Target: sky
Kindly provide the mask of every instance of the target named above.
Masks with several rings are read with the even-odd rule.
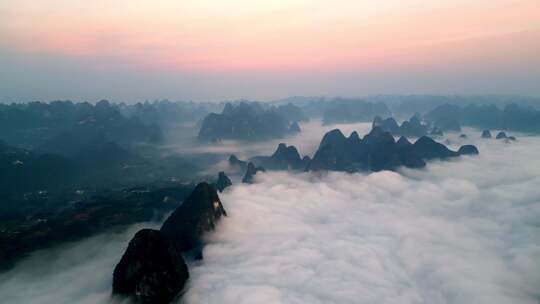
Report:
[[[537,0],[387,0],[317,0],[261,1],[239,0],[222,1],[210,0],[186,1],[159,0],[155,1],[125,0],[95,1],[73,0],[2,0],[0,6],[0,101],[16,101],[66,99],[95,101],[103,98],[127,102],[165,98],[176,100],[214,101],[243,98],[267,100],[296,95],[353,96],[380,94],[507,94],[540,96],[540,6]]]

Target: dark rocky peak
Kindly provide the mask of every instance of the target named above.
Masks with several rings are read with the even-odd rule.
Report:
[[[182,251],[188,251],[202,246],[201,238],[205,232],[213,230],[217,222],[222,216],[226,216],[226,212],[223,207],[215,188],[206,182],[203,182],[198,184],[189,196],[171,215],[165,222],[161,228],[161,232],[168,238],[174,242]]]
[[[188,270],[179,248],[159,231],[150,229],[144,229],[137,232],[130,242],[120,261],[116,266],[113,273],[113,294],[123,296],[129,297],[136,303],[168,304],[180,293],[189,277]]]
[[[237,116],[244,115],[249,116],[253,116],[257,114],[257,112],[262,110],[257,103],[251,102],[242,101],[236,105],[230,104],[232,103],[227,103],[224,108],[222,114],[227,115],[232,115]]]
[[[380,118],[382,117],[376,116],[372,124],[372,128],[376,128],[377,127],[389,132],[393,134],[399,134],[400,132],[400,127],[393,117],[392,119],[392,117],[385,119]]]
[[[378,117],[374,120],[372,128],[379,127],[385,131],[390,133],[395,136],[406,136],[419,137],[423,136],[427,134],[427,126],[422,124],[418,117],[414,116],[408,120],[403,122],[401,126],[398,124],[394,118],[380,119],[382,118]]]
[[[295,120],[289,127],[289,132],[293,133],[297,133],[301,132],[301,130],[299,125]]]
[[[346,138],[343,134],[339,129],[335,129],[326,133],[323,137],[319,146],[319,148],[329,145],[332,146],[342,145],[346,143]]]
[[[375,127],[364,137],[363,142],[364,143],[369,146],[375,146],[384,143],[395,143],[395,141],[391,133],[385,131],[381,128],[379,127]]]
[[[271,157],[273,159],[276,161],[280,161],[293,162],[301,161],[301,158],[299,153],[296,148],[297,147],[291,146],[286,146],[286,144],[282,143],[281,142],[278,146],[277,150],[275,151]]]
[[[458,137],[462,139],[466,139],[469,137],[465,134],[462,134]]]
[[[229,165],[232,167],[237,167],[243,170],[247,167],[247,163],[246,162],[239,159],[233,154],[229,156]]]
[[[111,105],[108,100],[99,100],[101,101],[97,102],[95,107],[98,109],[106,109],[111,108]]]
[[[509,136],[508,135],[507,140],[513,141],[516,141],[516,137],[514,136]]]
[[[219,192],[223,192],[224,189],[232,185],[232,183],[231,181],[225,173],[226,172],[221,171],[220,173],[219,171],[218,178],[216,184],[216,188],[217,188]]]
[[[473,145],[464,145],[459,148],[458,153],[460,155],[478,155],[479,153],[478,149]]]
[[[414,148],[419,157],[423,159],[433,159],[438,158],[442,159],[450,157],[454,157],[459,155],[457,152],[449,150],[446,146],[442,144],[435,141],[429,137],[423,136],[416,141],[413,145]]]
[[[355,131],[353,131],[347,139],[348,146],[349,145],[356,145],[361,144],[361,140],[357,132]]]
[[[269,170],[301,170],[305,169],[306,164],[300,155],[297,149],[293,146],[288,146],[284,143],[280,143],[277,148],[275,152],[270,156],[256,156],[248,160],[256,166],[260,166]]]
[[[401,136],[396,143],[398,148],[407,147],[412,146],[412,144],[405,136]]]
[[[210,141],[214,139],[227,139],[247,141],[259,141],[272,138],[278,138],[283,137],[291,133],[289,121],[272,108],[266,109],[261,105],[257,103],[252,103],[242,102],[237,105],[226,106],[222,114],[211,113],[203,119],[198,135],[198,139],[204,141]]]
[[[245,174],[242,180],[243,183],[247,183],[249,184],[253,183],[253,179],[257,172],[263,172],[267,171],[265,169],[261,167],[257,167],[251,162],[249,162],[247,166],[247,169]]]
[[[506,133],[503,131],[499,132],[496,136],[496,139],[506,139],[507,137]]]
[[[481,136],[481,138],[492,138],[491,132],[488,130],[483,130]]]

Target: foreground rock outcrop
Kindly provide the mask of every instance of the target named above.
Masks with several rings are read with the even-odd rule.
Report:
[[[188,270],[181,253],[197,249],[195,258],[202,258],[201,248],[204,233],[213,230],[217,222],[222,216],[226,216],[225,210],[214,187],[208,183],[204,182],[197,185],[193,191],[165,222],[159,230],[143,229],[136,233],[113,273],[113,295],[129,297],[137,303],[169,303],[180,293],[189,277]]]
[[[170,303],[183,288],[189,277],[188,269],[181,254],[181,250],[172,242],[167,239],[159,230],[143,229],[136,233],[120,261],[115,267],[113,275],[113,293],[117,295],[123,295],[129,297],[136,303],[144,303],[161,304]]]
[[[226,212],[214,187],[204,182],[197,185],[191,194],[171,215],[164,223],[160,230],[166,237],[172,241],[183,251],[191,250],[201,245],[201,239],[203,234],[208,231],[214,230],[216,223],[222,216],[226,216]]]

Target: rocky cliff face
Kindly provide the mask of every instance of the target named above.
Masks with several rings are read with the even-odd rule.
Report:
[[[250,159],[250,161],[257,165],[269,170],[304,170],[305,167],[309,158],[302,158],[295,146],[288,146],[284,143],[280,143],[277,148],[275,152],[270,156],[257,156]]]
[[[114,269],[113,278],[113,294],[126,296],[131,298],[136,303],[162,304],[170,303],[183,288],[189,277],[188,269],[181,254],[180,250],[174,243],[170,241],[158,230],[144,229],[136,233],[130,242],[126,251],[119,262]]]
[[[191,194],[171,215],[164,223],[160,230],[169,239],[174,242],[183,251],[191,250],[201,245],[201,238],[204,233],[208,231],[214,230],[216,223],[222,216],[226,216],[226,213],[214,187],[204,182],[197,185]]]
[[[243,183],[247,183],[249,184],[253,183],[253,179],[257,172],[263,172],[267,171],[265,169],[261,167],[257,167],[251,162],[249,162],[247,168],[246,172],[242,180]]]
[[[223,192],[224,189],[232,185],[232,183],[231,181],[225,173],[226,172],[221,171],[218,175],[218,179],[216,183],[216,187],[219,192]]]
[[[181,253],[189,250],[198,249],[202,246],[202,238],[205,233],[214,229],[217,222],[226,213],[214,187],[204,182],[197,185],[193,191],[165,222],[160,230],[143,229],[136,233],[120,261],[116,266],[113,275],[113,294],[128,297],[139,303],[169,303],[179,294],[189,277],[188,270],[185,264]]]

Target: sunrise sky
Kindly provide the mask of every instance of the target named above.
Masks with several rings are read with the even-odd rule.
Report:
[[[242,98],[269,100],[294,95],[358,96],[376,94],[499,94],[540,95],[540,2],[536,0],[377,0],[318,0],[259,1],[249,0],[146,1],[130,0],[1,0],[0,5],[0,102],[64,99],[96,101],[102,98],[128,102],[159,98],[208,101]]]

